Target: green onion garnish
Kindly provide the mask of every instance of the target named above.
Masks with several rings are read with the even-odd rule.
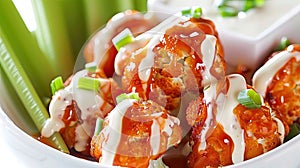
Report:
[[[247,0],[244,2],[244,6],[242,10],[243,11],[245,12],[251,9],[256,7],[256,2],[252,0]]]
[[[222,17],[231,17],[236,16],[238,15],[238,11],[234,8],[229,6],[220,6],[218,7],[219,13]]]
[[[191,12],[191,8],[186,8],[188,9],[183,9],[181,12],[182,16],[190,16]]]
[[[194,7],[190,8],[184,9],[181,11],[182,16],[185,16],[195,18],[200,18],[202,15],[202,8],[198,7]]]
[[[100,118],[97,118],[94,132],[94,136],[100,135],[99,134],[103,128],[103,119],[99,117]]]
[[[283,37],[280,39],[280,43],[275,49],[275,51],[282,51],[283,50],[291,44],[291,43],[288,39],[287,37]]]
[[[117,104],[118,103],[119,103],[124,100],[127,99],[134,99],[139,100],[140,98],[138,94],[138,93],[133,92],[131,93],[127,93],[129,94],[123,93],[121,94],[116,97]]]
[[[198,7],[194,9],[193,12],[193,18],[200,18],[202,15],[202,8]]]
[[[96,72],[97,68],[97,64],[95,62],[91,62],[86,64],[85,63],[85,68],[88,72],[92,73]]]
[[[265,4],[265,0],[255,0],[255,3],[257,7],[261,7]]]
[[[260,108],[262,104],[261,97],[261,96],[252,89],[244,89],[246,90],[242,90],[238,95],[238,99],[237,97],[239,103],[248,108]]]
[[[224,17],[232,17],[236,16],[241,12],[246,12],[251,9],[261,7],[264,5],[265,1],[266,0],[234,0],[236,1],[228,0],[219,0],[218,2],[217,0],[217,4],[220,15]]]
[[[82,89],[89,90],[98,91],[100,85],[100,81],[98,79],[94,78],[84,77],[80,77],[82,78],[79,78],[78,82],[78,86],[76,86],[80,89]]]
[[[132,42],[133,40],[134,42],[134,38],[131,32],[127,27],[126,29],[125,29],[120,33],[112,39],[112,41],[117,50],[119,51],[121,47],[122,47]]]
[[[297,123],[293,123],[290,127],[290,131],[288,135],[285,137],[284,142],[287,142],[288,141],[297,135],[300,134],[300,125]]]
[[[53,96],[58,90],[65,88],[64,87],[63,81],[61,76],[59,76],[57,77],[51,81],[50,85],[52,93]]]

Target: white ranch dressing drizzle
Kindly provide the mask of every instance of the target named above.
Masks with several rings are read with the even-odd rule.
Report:
[[[294,51],[296,52],[285,51],[283,51],[277,54],[269,60],[261,67],[255,72],[252,80],[253,84],[253,86],[259,94],[260,94],[264,97],[265,97],[266,91],[268,86],[277,72],[293,57],[295,57],[299,62],[300,58],[300,52]]]
[[[284,142],[285,134],[285,130],[284,125],[281,120],[276,117],[272,117],[274,121],[275,120],[277,123],[278,128],[278,132],[280,135],[280,140],[282,144]]]
[[[232,155],[232,162],[235,164],[244,161],[245,144],[244,137],[244,131],[241,127],[236,117],[233,112],[234,108],[240,103],[237,100],[237,96],[240,91],[248,88],[245,79],[240,75],[234,74],[227,76],[229,83],[229,85],[228,92],[224,95],[219,98],[221,99],[216,101],[218,102],[222,102],[222,106],[218,106],[218,111],[216,117],[217,122],[218,122],[223,126],[224,130],[224,132],[230,136],[234,144],[234,147]]]
[[[150,41],[147,45],[147,54],[144,59],[143,58],[140,64],[139,63],[138,72],[139,77],[143,82],[147,82],[149,79],[151,71],[151,67],[152,68],[154,64],[154,60],[155,54],[153,53],[153,49],[159,42],[165,31],[169,28],[173,26],[178,24],[180,22],[186,21],[190,18],[184,16],[180,16],[180,14],[175,14],[177,15],[172,16],[161,23],[152,29],[146,32],[139,37],[136,38],[143,38],[147,37],[152,36],[152,37]]]
[[[202,43],[201,44],[201,49],[203,57],[203,64],[205,65],[205,69],[203,73],[202,74],[203,78],[202,83],[203,86],[208,86],[209,84],[211,88],[204,90],[204,100],[209,103],[207,105],[208,111],[207,118],[205,122],[205,126],[201,134],[201,143],[198,150],[202,150],[206,148],[206,144],[205,140],[207,136],[207,132],[209,131],[209,127],[211,126],[213,118],[213,112],[212,114],[213,109],[212,104],[209,102],[212,102],[212,98],[214,98],[217,96],[215,92],[216,89],[214,84],[211,84],[212,82],[217,81],[215,77],[210,73],[211,67],[213,66],[213,62],[215,58],[216,54],[215,50],[216,42],[216,37],[211,35],[206,35],[206,36]]]
[[[152,154],[155,155],[159,153],[160,143],[161,138],[160,137],[161,135],[160,128],[159,124],[157,120],[153,120],[153,122],[151,126],[151,130],[150,143],[152,151]]]
[[[207,108],[207,117],[205,121],[204,126],[201,132],[201,136],[200,138],[201,142],[198,148],[198,151],[207,149],[206,148],[206,138],[210,135],[207,135],[208,131],[211,129],[213,122],[214,118],[213,111],[213,105],[212,103],[214,98],[216,98],[216,85],[211,84],[209,88],[204,90],[204,96],[203,100],[206,102]]]
[[[73,77],[71,83],[67,87],[56,92],[51,101],[49,106],[50,118],[46,120],[45,126],[43,128],[41,134],[46,137],[50,137],[54,132],[58,132],[61,128],[66,127],[62,119],[64,113],[67,106],[71,105],[72,101],[76,101],[77,105],[81,112],[81,116],[80,117],[83,121],[83,123],[75,129],[75,142],[74,146],[77,151],[81,151],[85,150],[87,144],[89,139],[93,134],[94,127],[89,123],[85,120],[89,117],[87,116],[92,116],[99,111],[99,107],[105,102],[95,91],[80,89],[77,87],[79,78],[87,76],[88,70],[83,70],[76,73]]]
[[[134,102],[138,101],[134,99],[126,99],[117,104],[117,105],[108,115],[107,117],[108,121],[108,126],[107,126],[101,131],[107,139],[102,143],[102,156],[99,162],[105,165],[113,165],[114,158],[117,153],[118,143],[119,145],[122,133],[122,123],[124,115],[128,108],[133,105]]]
[[[216,44],[216,40],[217,40],[215,36],[211,35],[206,35],[205,39],[204,40],[201,44],[201,51],[203,56],[202,60],[204,65],[205,65],[205,69],[202,75],[203,76],[202,85],[205,86],[209,85],[212,82],[216,81],[216,79],[210,72],[211,69],[213,65],[213,63],[215,59],[216,54],[215,50]]]
[[[178,118],[171,116],[167,114],[167,119],[163,119],[165,120],[164,123],[163,128],[160,128],[159,119],[160,118],[157,118],[153,119],[153,122],[151,126],[151,130],[150,143],[152,151],[152,155],[156,155],[159,154],[160,145],[160,141],[162,133],[165,132],[169,137],[172,135],[173,131],[172,127],[176,124],[179,125],[180,125],[180,121]],[[168,138],[168,141],[167,148],[175,144],[170,144],[170,140],[171,138]],[[162,112],[158,113],[153,115],[160,117],[164,113]],[[151,116],[153,116],[152,114]]]
[[[216,116],[216,122],[222,125],[226,134],[230,136],[234,144],[234,147],[232,155],[232,160],[234,164],[244,161],[245,144],[244,137],[244,131],[238,122],[236,117],[233,112],[234,108],[239,104],[237,100],[237,96],[240,91],[246,89],[247,87],[245,79],[241,76],[236,74],[226,76],[229,82],[229,87],[225,96],[222,92],[217,95],[216,91],[217,89],[217,84],[213,84],[208,88],[204,91],[204,99],[207,105],[207,117],[205,121],[205,126],[201,133],[201,143],[198,150],[204,150],[206,147],[206,140],[207,134],[210,128],[213,121],[214,105],[213,100],[215,100],[217,109]]]
[[[139,20],[144,19],[146,23],[147,22],[153,22],[153,23],[157,22],[155,16],[150,13],[148,14],[142,15],[138,14],[134,14],[124,17],[126,15],[123,13],[119,13],[112,17],[111,19],[104,28],[95,35],[96,36],[99,38],[95,38],[94,42],[94,46],[98,46],[96,47],[94,47],[94,62],[99,63],[101,62],[104,57],[103,56],[111,46],[109,45],[113,35],[114,35],[115,31],[122,25],[126,24],[126,22],[130,22],[134,20]]]
[[[122,124],[123,118],[128,108],[133,105],[134,102],[138,101],[134,99],[126,99],[121,102],[108,114],[107,118],[109,124],[100,132],[107,138],[102,144],[102,156],[99,161],[101,164],[108,165],[113,165],[114,159],[121,139],[122,133]],[[180,123],[179,119],[173,116],[167,115],[168,116],[165,120],[162,129],[158,118],[152,119],[151,134],[149,140],[151,148],[152,155],[156,155],[160,153],[161,136],[163,131],[169,136],[171,136],[173,132],[172,128],[175,124],[179,125]],[[156,113],[150,116],[158,117],[162,117],[160,116],[164,113],[164,112]],[[167,147],[173,145],[168,142]]]
[[[59,90],[53,95],[52,100],[49,106],[49,111],[51,118],[47,119],[41,131],[41,135],[45,137],[49,137],[56,132],[57,132],[66,125],[64,123],[61,119],[65,111],[66,107],[72,104],[73,97],[71,93],[69,91],[65,90]]]

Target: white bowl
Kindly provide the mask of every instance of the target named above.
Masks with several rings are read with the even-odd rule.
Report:
[[[30,128],[24,124],[18,115],[15,115],[15,111],[19,110],[14,107],[14,102],[13,98],[9,96],[4,84],[4,81],[0,80],[0,88],[1,92],[0,103],[0,138],[4,139],[7,145],[11,150],[14,155],[24,166],[34,168],[44,167],[45,168],[62,167],[81,168],[83,167],[88,168],[105,167],[98,164],[100,163],[85,160],[63,153],[48,146],[38,141],[31,136]],[[272,49],[276,45],[275,41],[279,39],[284,35],[290,38],[291,40],[300,42],[300,34],[295,36],[295,32],[297,33],[300,26],[300,5],[298,5],[282,19],[273,24],[262,33],[255,37],[249,37],[242,35],[235,34],[234,32],[226,31],[219,28],[218,30],[225,49],[225,55],[230,57],[226,59],[234,66],[241,63],[245,64],[251,67],[257,67],[263,59],[262,55],[264,55]],[[287,167],[293,168],[296,167],[300,167],[300,161],[298,157],[298,154],[300,150],[300,136],[297,137],[271,151],[250,160],[235,165],[229,166],[229,168],[246,167],[252,168],[255,167],[272,167],[276,168]],[[173,12],[176,10],[169,7],[161,6],[160,1],[152,0],[148,0],[150,8],[152,4],[153,9],[166,12]],[[243,58],[237,57],[243,52]]]
[[[174,14],[184,8],[195,5],[199,6],[203,8],[203,16],[214,21],[221,41],[223,45],[225,54],[225,59],[228,65],[228,74],[234,71],[238,65],[244,65],[248,67],[252,73],[253,73],[266,57],[278,44],[281,38],[284,36],[295,42],[300,42],[300,36],[295,33],[299,32],[300,22],[300,0],[288,0],[290,1],[276,0],[266,1],[265,7],[268,5],[273,8],[263,8],[250,12],[248,17],[240,19],[230,18],[224,18],[216,15],[216,11],[209,11],[204,8],[209,8],[210,10],[214,10],[212,7],[213,0],[184,0],[148,0],[148,11],[156,11],[163,12],[167,15],[160,14],[159,18],[163,19],[170,14]],[[274,7],[278,7],[269,18],[264,18],[265,13],[272,13]],[[255,28],[255,31],[251,33],[245,33],[254,30]]]
[[[44,144],[31,137],[30,135],[17,126],[19,123],[13,121],[8,117],[7,113],[13,114],[11,113],[13,112],[6,109],[14,109],[14,107],[9,107],[9,105],[4,103],[2,98],[1,102],[2,110],[0,107],[0,137],[6,142],[5,145],[10,149],[14,156],[24,167],[37,168],[43,167],[44,168],[54,168],[52,167],[61,168],[69,167],[72,168],[98,168],[100,167],[105,168],[105,166],[100,166],[99,163],[85,160],[63,153]],[[300,167],[300,161],[298,157],[300,149],[300,136],[298,136],[280,146],[276,148],[271,151],[249,160],[232,166],[227,166],[227,168],[244,168],[265,167],[280,168],[284,167],[295,168]],[[3,96],[5,96],[5,92],[3,88],[0,89],[4,92]],[[6,99],[7,102],[11,101]]]

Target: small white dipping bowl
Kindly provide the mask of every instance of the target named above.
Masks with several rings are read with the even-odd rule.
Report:
[[[203,17],[214,21],[221,41],[224,48],[225,56],[228,66],[228,74],[234,71],[238,65],[243,65],[249,68],[252,74],[263,61],[278,44],[282,37],[286,37],[291,41],[300,43],[300,33],[298,33],[300,28],[300,0],[290,0],[286,1],[282,0],[266,0],[264,7],[257,9],[250,10],[246,15],[241,15],[239,17],[229,17],[225,18],[218,15],[217,9],[214,5],[214,0],[148,0],[148,10],[162,12],[166,13],[166,15],[158,15],[159,18],[163,19],[170,14],[173,14],[181,11],[181,9],[193,6],[200,6],[203,10]]]

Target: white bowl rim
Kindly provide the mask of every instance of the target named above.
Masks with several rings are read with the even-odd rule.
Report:
[[[25,139],[22,139],[27,142],[30,142],[30,144],[37,145],[37,147],[52,154],[58,155],[58,157],[66,157],[66,159],[69,159],[78,162],[82,164],[86,164],[95,167],[93,166],[98,166],[104,168],[114,168],[118,166],[112,166],[102,165],[97,162],[84,159],[64,153],[45,144],[37,140],[25,132],[17,126],[14,123],[6,114],[2,109],[0,106],[0,119],[4,124],[5,127],[13,131],[12,132],[12,133]],[[279,155],[283,151],[293,147],[295,143],[299,143],[300,141],[300,136],[298,136],[294,138],[277,147],[270,151],[260,155],[256,157],[242,162],[237,164],[226,166],[224,167],[231,168],[241,167],[254,164],[258,162],[267,158],[273,157],[273,155]]]

